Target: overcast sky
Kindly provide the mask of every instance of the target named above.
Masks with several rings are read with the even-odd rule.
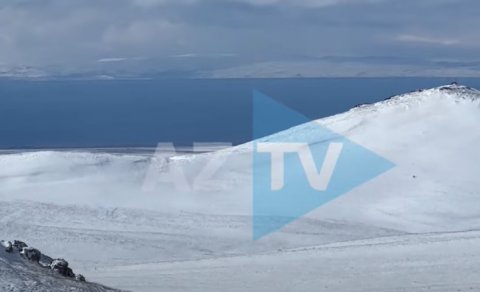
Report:
[[[293,67],[300,74],[308,70],[308,64],[330,64],[334,70],[339,66],[338,75],[354,75],[360,72],[382,72],[388,68],[402,68],[404,74],[421,70],[425,74],[434,70],[464,70],[471,73],[480,70],[480,38],[478,32],[480,25],[480,1],[472,0],[240,0],[0,0],[0,68],[26,66],[68,72],[81,72],[91,70],[107,70],[175,72],[230,72],[255,70],[260,71],[262,67],[286,70]]]

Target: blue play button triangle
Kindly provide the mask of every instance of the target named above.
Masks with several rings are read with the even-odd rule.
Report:
[[[394,166],[391,162],[340,135],[325,128],[263,94],[254,90],[253,99],[253,128],[254,142],[253,165],[253,238],[256,240],[276,231],[322,205],[383,173]],[[266,137],[266,135],[284,130],[302,124],[297,128]]]

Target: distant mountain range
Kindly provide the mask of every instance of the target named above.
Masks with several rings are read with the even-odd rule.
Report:
[[[46,68],[40,68],[29,66],[5,67],[0,66],[0,79],[23,79],[38,80],[53,79],[92,80],[137,79],[180,78],[294,78],[337,77],[480,77],[480,64],[476,62],[470,63],[447,61],[442,62],[416,63],[411,60],[330,57],[332,58],[304,59],[285,61],[272,61],[248,63],[243,65],[227,64],[204,64],[200,66],[192,61],[186,63],[178,69],[173,69],[153,60],[151,64],[139,63],[100,63],[88,68],[67,70],[50,67]]]

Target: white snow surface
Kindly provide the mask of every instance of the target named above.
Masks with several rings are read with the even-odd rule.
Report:
[[[476,273],[480,268],[480,156],[480,92],[457,84],[395,96],[383,102],[355,108],[345,113],[316,121],[397,164],[395,168],[312,212],[278,232],[257,241],[251,240],[251,143],[212,153],[156,158],[146,152],[110,153],[83,150],[71,151],[40,151],[0,154],[0,237],[23,240],[47,253],[67,258],[77,271],[91,280],[114,287],[135,291],[479,291],[480,281]],[[194,191],[177,190],[163,170],[166,165],[181,166],[191,181],[212,157],[227,157],[227,163],[215,175],[215,180],[198,185]],[[326,141],[321,141],[309,123],[278,133],[285,140],[301,137],[313,147]],[[146,173],[152,161],[157,161],[159,182],[153,190],[142,189]]]

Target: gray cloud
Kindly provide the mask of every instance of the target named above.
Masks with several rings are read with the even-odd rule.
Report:
[[[395,36],[395,40],[402,42],[411,43],[417,43],[428,44],[439,45],[448,46],[457,45],[461,44],[459,40],[452,38],[446,39],[448,38],[438,38],[430,36],[423,36],[415,35],[403,34],[396,37]]]
[[[97,60],[97,62],[102,63],[118,62],[122,62],[128,60],[127,58],[120,58],[116,57],[112,57],[110,58],[104,58]]]
[[[299,69],[305,60],[338,56],[327,61],[337,65],[340,58],[355,58],[362,61],[358,70],[367,71],[381,63],[415,67],[422,66],[425,72],[443,66],[453,67],[470,62],[477,62],[480,41],[472,28],[480,26],[480,21],[475,13],[480,7],[480,2],[471,0],[426,0],[422,1],[368,0],[82,0],[12,0],[0,2],[0,68],[29,66],[66,73],[94,71],[150,72],[177,71],[191,72],[224,71],[233,68],[258,68],[261,64],[288,63]],[[438,63],[433,60],[450,60]]]

